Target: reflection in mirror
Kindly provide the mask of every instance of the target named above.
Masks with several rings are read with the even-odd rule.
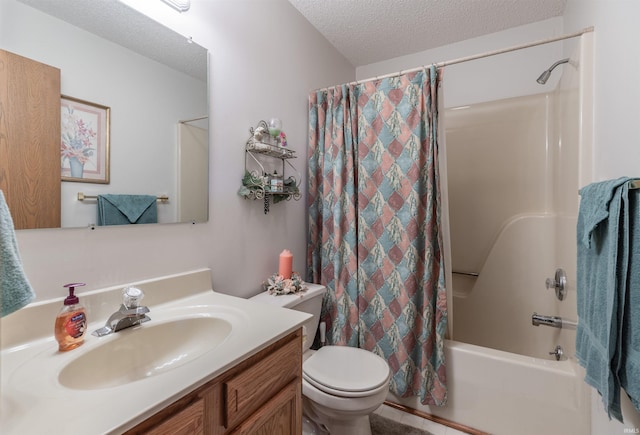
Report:
[[[158,223],[200,222],[208,220],[208,119],[207,54],[205,49],[116,0],[105,2],[33,0],[8,0],[14,25],[10,26],[0,48],[60,70],[60,94],[108,108],[110,113],[109,142],[110,175],[108,184],[101,184],[87,180],[61,182],[61,227],[85,227],[96,222],[97,202],[92,197],[103,194],[133,194],[167,196],[170,200],[157,202]],[[86,195],[84,200],[78,200],[78,192]]]

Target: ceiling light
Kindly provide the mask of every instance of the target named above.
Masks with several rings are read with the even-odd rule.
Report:
[[[185,12],[189,10],[190,6],[190,0],[162,0],[162,1],[180,12]]]

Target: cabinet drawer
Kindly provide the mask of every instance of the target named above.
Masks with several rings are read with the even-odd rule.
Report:
[[[282,347],[258,362],[249,367],[224,383],[225,399],[225,419],[227,428],[232,428],[243,420],[260,407],[294,379],[301,377],[302,353],[300,335],[297,333],[297,338],[290,341]]]

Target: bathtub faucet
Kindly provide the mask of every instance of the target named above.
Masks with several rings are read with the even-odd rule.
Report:
[[[540,315],[534,312],[531,319],[532,321],[532,325],[537,326],[544,325],[557,328],[576,329],[578,323],[556,316],[550,316]]]

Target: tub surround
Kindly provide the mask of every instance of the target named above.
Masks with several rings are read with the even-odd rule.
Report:
[[[117,309],[121,301],[121,289],[124,285],[78,295],[87,310],[89,329],[83,345],[69,352],[58,352],[53,333],[54,320],[63,299],[33,304],[1,320],[0,331],[2,337],[0,407],[0,425],[6,433],[44,433],[54,426],[58,433],[120,433],[133,427],[182,397],[293,332],[309,318],[308,314],[261,304],[211,291],[211,270],[202,269],[125,285],[135,285],[145,292],[144,305],[149,307],[152,320],[134,328],[98,338],[89,333],[102,326],[110,314]],[[199,317],[213,316],[227,321],[233,326],[228,336],[214,348],[183,364],[155,375],[113,386],[103,386],[92,389],[72,389],[61,385],[58,375],[66,365],[93,349],[121,338],[120,334],[136,334],[138,328],[147,328],[177,319],[194,316]],[[97,365],[94,369],[98,378],[101,374],[101,368]]]

